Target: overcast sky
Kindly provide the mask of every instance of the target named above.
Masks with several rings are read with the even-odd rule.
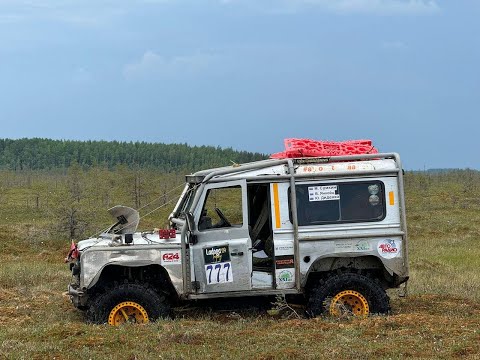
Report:
[[[329,140],[371,139],[381,151],[401,153],[406,169],[450,167],[480,168],[480,0],[146,0],[142,1],[124,0],[0,0],[0,138],[41,137],[59,139],[125,140],[219,146],[266,153],[282,151],[284,138],[295,137]]]

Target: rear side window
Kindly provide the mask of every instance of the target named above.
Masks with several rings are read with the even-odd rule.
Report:
[[[328,184],[322,183],[314,184],[296,185],[297,208],[298,222],[299,226],[304,226],[331,223],[360,222],[371,221],[382,221],[385,217],[385,197],[384,184],[379,181],[371,181],[367,182],[363,182]]]

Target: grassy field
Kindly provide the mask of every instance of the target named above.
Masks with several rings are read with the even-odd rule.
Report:
[[[74,309],[65,293],[70,273],[63,261],[69,242],[68,237],[59,232],[58,219],[54,217],[55,195],[51,195],[50,206],[43,205],[45,192],[54,188],[49,182],[62,177],[34,176],[30,184],[19,182],[11,173],[8,184],[3,184],[0,208],[0,359],[169,359],[184,358],[309,359],[324,358],[347,359],[454,358],[480,359],[480,178],[478,172],[465,171],[451,174],[408,174],[406,179],[410,250],[411,280],[408,287],[409,297],[398,297],[396,291],[391,292],[393,314],[388,316],[340,320],[325,318],[311,320],[293,317],[271,317],[263,310],[211,311],[204,307],[178,309],[176,320],[161,321],[143,326],[125,326],[118,328],[85,324],[81,313]],[[110,196],[119,196],[127,206],[128,195],[114,191]],[[155,216],[146,226],[151,226],[162,220]],[[102,216],[92,226],[101,228]],[[40,194],[42,201],[37,207],[36,195]]]

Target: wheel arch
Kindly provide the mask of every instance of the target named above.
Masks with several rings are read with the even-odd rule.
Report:
[[[352,271],[362,273],[369,273],[379,279],[386,288],[387,286],[393,282],[393,277],[378,257],[370,255],[365,256],[350,256],[317,258],[311,265],[305,275],[302,282],[302,287],[307,288],[307,289],[317,282],[320,279],[328,275],[329,273],[339,271]]]
[[[139,283],[145,283],[151,286],[156,291],[165,295],[172,300],[177,300],[179,296],[178,292],[171,279],[169,272],[162,266],[158,264],[141,264],[137,265],[113,263],[109,263],[102,268],[90,283],[87,291],[91,294],[101,292],[106,288],[116,283],[134,282]]]

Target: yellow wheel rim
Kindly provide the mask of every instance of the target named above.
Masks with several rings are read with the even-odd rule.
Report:
[[[337,316],[345,315],[349,314],[357,316],[367,316],[369,313],[369,306],[367,301],[365,297],[360,293],[356,291],[352,290],[346,290],[337,294],[331,301],[329,309],[330,315]]]
[[[125,323],[136,323],[143,324],[149,322],[148,315],[146,311],[142,306],[135,302],[130,301],[126,301],[119,304],[114,307],[111,311],[108,318],[108,324],[114,326],[118,326]]]

